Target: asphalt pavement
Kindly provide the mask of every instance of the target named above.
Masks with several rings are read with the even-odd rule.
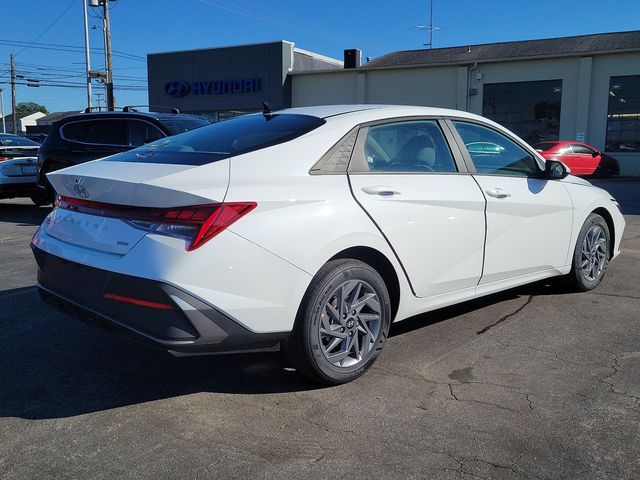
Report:
[[[627,222],[621,256],[612,263],[602,284],[590,293],[569,293],[552,283],[542,282],[409,319],[393,326],[390,339],[376,365],[361,379],[340,387],[320,388],[299,376],[279,353],[177,358],[78,322],[39,302],[35,288],[36,270],[28,242],[49,209],[30,206],[28,201],[0,201],[0,474],[1,479],[75,478],[90,479],[292,478],[563,479],[640,479],[640,181],[619,179],[600,182],[622,203]]]

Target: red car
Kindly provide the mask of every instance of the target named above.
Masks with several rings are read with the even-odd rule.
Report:
[[[594,147],[584,143],[567,141],[546,141],[535,144],[534,148],[546,159],[561,161],[571,169],[571,174],[580,176],[581,175],[611,176],[619,174],[619,165],[616,159],[601,152]]]

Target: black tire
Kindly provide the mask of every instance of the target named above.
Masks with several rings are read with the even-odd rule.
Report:
[[[315,381],[331,385],[342,384],[353,380],[364,374],[373,364],[382,350],[388,334],[391,318],[390,300],[387,288],[383,280],[376,270],[361,261],[349,259],[341,259],[326,263],[314,277],[301,303],[292,333],[283,346],[289,357],[300,372]],[[339,323],[327,313],[335,300],[338,305],[338,291],[347,293],[344,305],[350,307],[359,304],[368,296],[375,295],[355,315],[353,309],[346,318],[339,314]],[[352,352],[341,361],[344,365],[335,365],[328,358],[333,350],[326,350],[334,341],[339,342],[337,358],[342,354]],[[327,320],[330,324],[331,331],[345,336],[344,341],[339,338],[332,340],[334,334],[324,335]],[[376,317],[375,306],[379,309],[379,320],[369,320],[368,324],[362,323],[365,316]],[[360,348],[364,349],[360,354],[354,353]],[[375,308],[367,307],[370,302]],[[336,312],[341,309],[338,307],[332,311]]]
[[[39,189],[39,191],[30,196],[31,201],[38,207],[46,205],[52,204],[55,198],[55,194],[50,193],[49,189]]]
[[[593,213],[588,216],[583,225],[577,239],[572,260],[572,268],[565,278],[567,285],[572,289],[579,291],[588,291],[593,289],[600,283],[604,276],[607,268],[610,254],[610,234],[608,226],[603,217],[595,213]],[[593,275],[586,274],[582,268],[585,261],[583,254],[583,248],[587,235],[593,231],[602,232],[605,242],[598,247],[596,254],[600,255],[601,263],[598,268],[592,271]]]

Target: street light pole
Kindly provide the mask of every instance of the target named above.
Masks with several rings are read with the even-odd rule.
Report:
[[[106,72],[107,76],[106,81],[107,110],[112,111],[115,109],[115,101],[113,91],[113,75],[112,62],[111,39],[110,29],[109,8],[109,0],[102,0],[104,9],[104,24],[106,43],[105,42],[106,65]]]
[[[86,70],[87,94],[87,106],[90,110],[92,106],[92,88],[91,79],[89,75],[90,69],[90,55],[89,38],[88,27],[87,0],[83,0],[84,27],[85,39],[85,48]]]

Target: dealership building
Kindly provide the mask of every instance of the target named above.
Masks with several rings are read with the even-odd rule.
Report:
[[[343,62],[296,48],[291,42],[284,42],[148,55],[149,89],[149,104],[176,107],[182,111],[205,114],[216,120],[261,109],[262,102],[268,102],[273,108],[351,103],[424,105],[460,109],[486,116],[507,127],[531,143],[554,139],[584,141],[618,159],[622,174],[640,175],[640,31],[394,52],[360,64],[358,50],[346,50]]]

